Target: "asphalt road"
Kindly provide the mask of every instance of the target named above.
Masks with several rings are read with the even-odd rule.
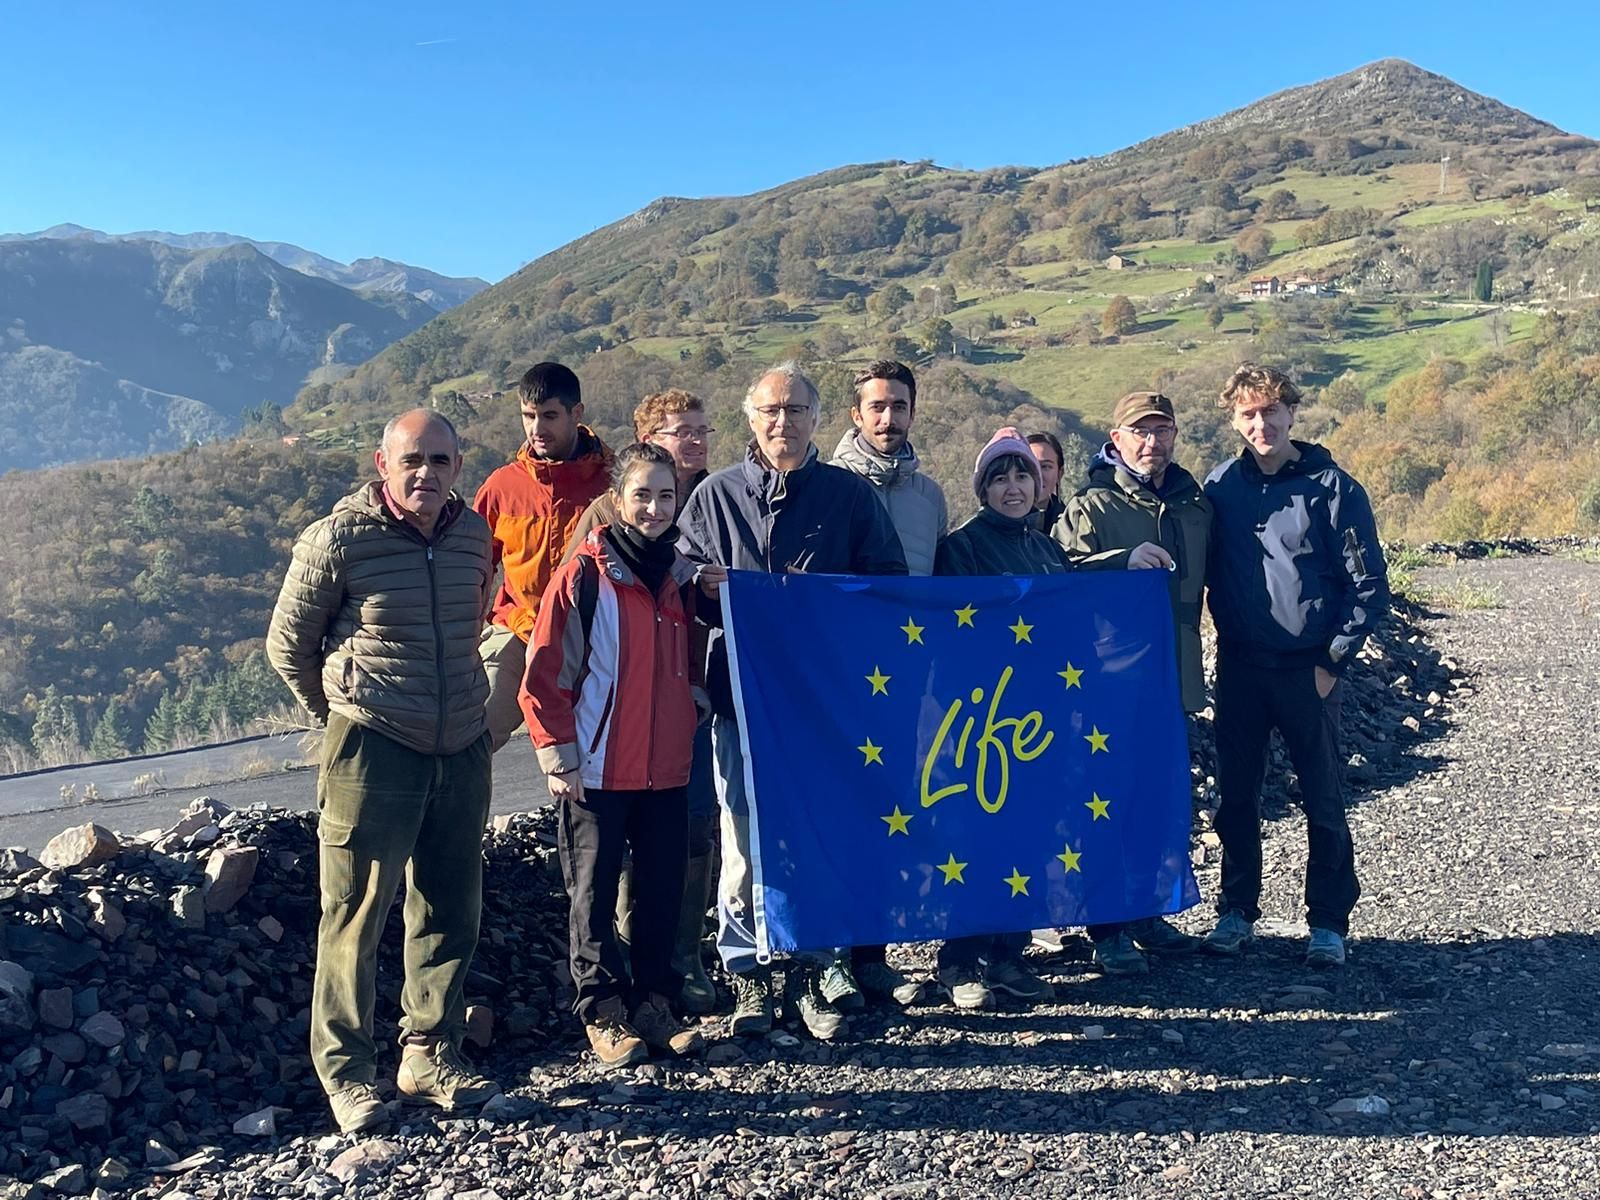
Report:
[[[309,810],[315,806],[315,769],[281,770],[282,760],[303,758],[297,750],[298,734],[235,746],[201,748],[134,763],[106,763],[24,778],[0,780],[0,846],[19,846],[36,855],[48,840],[63,829],[89,820],[126,835],[168,826],[193,799],[205,795],[238,809],[252,804]],[[550,803],[530,742],[519,734],[496,756],[493,813],[528,811]],[[168,781],[181,782],[198,777],[220,781],[178,787],[150,796],[128,796],[134,776],[159,770]],[[79,796],[92,781],[103,795],[127,797],[89,802],[62,803],[59,789],[72,785]],[[243,769],[261,761],[273,762],[280,769],[248,778],[237,778]]]

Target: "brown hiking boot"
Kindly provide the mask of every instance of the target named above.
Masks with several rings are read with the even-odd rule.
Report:
[[[603,1064],[609,1066],[623,1066],[649,1059],[649,1051],[645,1042],[625,1018],[625,1010],[621,999],[614,997],[596,1006],[591,1015],[585,1022],[585,1031],[592,1049]]]
[[[363,1082],[355,1082],[336,1089],[328,1095],[329,1106],[340,1131],[344,1133],[356,1133],[376,1128],[387,1123],[389,1119],[387,1107],[372,1084]]]
[[[682,1025],[673,1014],[665,997],[652,993],[639,1004],[633,1015],[632,1025],[650,1048],[682,1056],[694,1053],[704,1048],[704,1039],[699,1030]]]
[[[477,1107],[501,1091],[499,1085],[471,1068],[456,1049],[447,1042],[441,1040],[424,1044],[409,1044],[404,1047],[396,1081],[397,1088],[402,1098],[408,1102],[433,1105],[448,1111]]]

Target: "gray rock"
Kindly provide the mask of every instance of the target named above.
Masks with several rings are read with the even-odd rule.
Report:
[[[328,1165],[327,1174],[341,1182],[347,1184],[393,1165],[406,1155],[400,1144],[386,1139],[371,1139],[359,1143],[342,1152]]]
[[[152,1137],[145,1142],[145,1162],[148,1167],[158,1169],[171,1166],[179,1161],[179,1156],[161,1141]]]
[[[72,1164],[46,1173],[40,1177],[38,1182],[48,1191],[69,1195],[83,1195],[88,1189],[87,1172],[81,1164]]]
[[[205,925],[206,911],[205,898],[200,888],[189,885],[183,885],[174,890],[169,899],[171,911],[180,924],[187,928],[196,929],[203,929]]]
[[[207,912],[222,913],[231,911],[248,891],[254,879],[260,857],[258,849],[252,846],[222,847],[213,850],[207,860],[205,874],[208,881],[205,892],[205,907]]]
[[[19,964],[11,961],[0,961],[0,1033],[20,1033],[30,1031],[36,1023],[36,1014],[32,1004],[33,988],[33,975]]]
[[[276,1136],[277,1132],[276,1120],[279,1109],[269,1106],[246,1115],[235,1121],[232,1128],[234,1133],[254,1137],[267,1137]]]
[[[76,1129],[87,1130],[102,1128],[109,1124],[111,1113],[110,1102],[105,1096],[95,1092],[88,1092],[60,1102],[56,1105],[56,1116],[66,1118]]]
[[[89,927],[107,941],[113,942],[122,937],[126,930],[127,922],[120,906],[109,898],[100,889],[91,889],[84,895],[91,909]]]
[[[37,994],[36,999],[38,1018],[41,1024],[58,1029],[70,1029],[74,1023],[74,1017],[72,1001],[72,990],[66,987],[51,989],[41,989]]]
[[[87,1018],[80,1027],[79,1033],[87,1040],[105,1049],[109,1049],[122,1044],[126,1036],[126,1031],[121,1021],[111,1013],[102,1011]]]

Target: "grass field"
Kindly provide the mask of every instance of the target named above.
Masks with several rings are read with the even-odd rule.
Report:
[[[1280,181],[1256,187],[1246,195],[1263,200],[1274,191],[1285,188],[1293,192],[1303,208],[1326,206],[1334,209],[1369,207],[1391,212],[1406,202],[1419,203],[1434,199],[1466,202],[1469,198],[1463,180],[1451,179],[1443,196],[1438,191],[1439,168],[1434,164],[1405,164],[1391,167],[1370,175],[1317,174],[1304,171],[1287,171]]]

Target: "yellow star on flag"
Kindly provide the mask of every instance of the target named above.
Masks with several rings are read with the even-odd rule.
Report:
[[[1098,793],[1094,793],[1091,801],[1085,802],[1085,806],[1090,808],[1093,815],[1092,820],[1105,819],[1109,820],[1109,801],[1099,798]]]
[[[876,764],[883,765],[883,761],[881,755],[882,747],[875,745],[869,737],[863,745],[857,747],[858,751],[862,752],[864,756],[864,765]]]
[[[1063,863],[1066,872],[1081,871],[1079,864],[1081,853],[1073,851],[1070,846],[1065,846],[1063,853],[1054,857]]]
[[[1011,887],[1011,896],[1027,895],[1027,885],[1031,877],[1020,874],[1015,866],[1011,874],[1002,880]]]
[[[1014,633],[1017,645],[1025,641],[1031,643],[1031,631],[1034,626],[1024,622],[1020,615],[1015,624],[1007,628]]]
[[[1108,735],[1101,732],[1096,725],[1092,727],[1091,735],[1083,735],[1085,740],[1089,742],[1091,747],[1091,754],[1098,752],[1109,752],[1108,741]]]
[[[872,695],[881,694],[887,695],[886,683],[893,677],[881,673],[881,669],[875,665],[873,673],[865,677],[872,686]]]
[[[1081,687],[1080,681],[1083,670],[1074,667],[1069,661],[1065,669],[1055,673],[1064,679],[1066,688]]]
[[[909,836],[909,823],[911,816],[902,812],[897,804],[892,814],[879,818],[889,825],[888,836],[893,836],[896,832]]]
[[[937,869],[944,873],[944,884],[959,883],[964,884],[963,872],[968,863],[964,862],[958,862],[951,853],[944,864],[937,864]]]
[[[973,618],[977,611],[970,603],[962,608],[953,611],[958,620],[958,627],[963,626],[971,627],[975,628]]]
[[[913,618],[908,617],[907,623],[899,628],[907,635],[908,645],[912,643],[924,644],[921,636],[925,628],[916,624]]]

